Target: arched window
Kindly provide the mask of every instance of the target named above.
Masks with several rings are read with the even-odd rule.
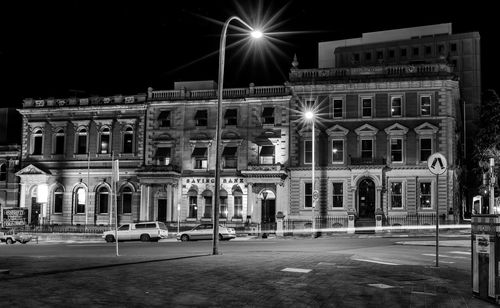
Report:
[[[53,197],[53,203],[54,201],[53,208],[53,212],[56,213],[62,213],[63,211],[63,188],[60,186],[54,190]]]
[[[128,127],[125,131],[123,135],[123,153],[133,153],[133,141],[134,133],[132,128],[130,127]]]
[[[107,213],[108,213],[109,203],[109,190],[104,186],[103,186],[99,188],[97,196],[98,208],[100,214]]]
[[[100,135],[100,141],[99,146],[100,148],[99,153],[103,154],[107,154],[110,153],[110,131],[109,127],[105,127],[101,130]]]
[[[43,133],[41,129],[36,129],[33,134],[32,137],[32,155],[42,155],[43,141]]]
[[[77,214],[84,213],[85,213],[86,199],[86,189],[83,187],[78,187],[75,191],[74,195],[75,205],[75,211]]]
[[[0,167],[0,181],[6,181],[7,177],[7,169],[6,164],[1,164]]]
[[[79,154],[86,154],[87,152],[87,130],[84,128],[82,128],[78,130],[77,135],[77,142],[76,146],[77,150],[76,153]]]
[[[64,154],[65,134],[63,129],[59,129],[56,133],[54,139],[54,154],[59,155]]]
[[[133,193],[131,188],[127,186],[122,189],[121,196],[121,204],[119,213],[122,214],[129,214],[131,213],[132,201],[132,193]]]

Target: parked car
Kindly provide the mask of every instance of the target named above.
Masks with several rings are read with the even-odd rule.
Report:
[[[166,226],[163,222],[153,221],[149,222],[145,222],[133,223],[124,224],[119,227],[117,231],[118,241],[136,240],[140,240],[144,242],[151,241],[157,241],[164,238],[168,238],[168,230]],[[106,240],[106,242],[115,242],[115,230],[103,232],[102,238]]]
[[[213,224],[201,224],[188,231],[181,232],[177,234],[177,240],[185,241],[194,240],[198,240],[213,239]],[[237,236],[234,228],[229,228],[219,225],[219,240],[228,240],[233,239]]]
[[[5,242],[7,244],[13,244],[17,242],[24,244],[28,243],[32,238],[32,236],[27,234],[20,234],[15,232],[15,230],[6,228],[2,228],[1,230],[0,228],[0,240],[1,242]]]

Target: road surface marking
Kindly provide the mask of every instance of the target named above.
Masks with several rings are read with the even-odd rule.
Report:
[[[410,293],[414,294],[425,295],[436,296],[436,294],[432,293],[425,292],[413,291]]]
[[[469,252],[461,251],[450,251],[449,253],[459,254],[470,255],[471,255],[471,254],[470,250]]]
[[[281,271],[290,272],[304,273],[308,273],[312,270],[311,269],[307,269],[293,268],[292,268],[286,268]]]
[[[337,264],[335,263],[321,262],[320,262],[316,265],[322,266],[320,265],[334,266]]]
[[[367,285],[383,289],[392,288],[394,288],[394,286],[392,286],[380,283],[376,283],[378,284],[369,284]]]
[[[399,264],[387,262],[373,260],[363,259],[353,259],[351,260],[360,261],[369,262],[374,263],[388,265],[399,265]]]
[[[453,258],[456,259],[468,259],[467,257],[459,256],[453,256],[443,255],[439,254],[439,257]],[[421,254],[425,256],[430,256],[434,257],[437,255],[433,254]]]
[[[438,262],[449,264],[453,264],[456,262],[450,261],[445,261],[442,260]]]

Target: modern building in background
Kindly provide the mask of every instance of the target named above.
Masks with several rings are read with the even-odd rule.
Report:
[[[13,108],[1,108],[0,111],[0,207],[15,207],[19,206],[19,179],[17,178],[15,173],[19,170],[21,150],[21,117],[17,111]]]

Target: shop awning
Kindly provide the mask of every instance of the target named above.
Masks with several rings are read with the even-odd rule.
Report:
[[[235,156],[237,149],[237,147],[234,147],[226,146],[223,151],[222,156]]]
[[[274,156],[275,147],[273,146],[262,146],[260,153],[260,156]]]
[[[192,153],[192,157],[206,157],[207,155],[207,148],[205,147],[195,147]]]

